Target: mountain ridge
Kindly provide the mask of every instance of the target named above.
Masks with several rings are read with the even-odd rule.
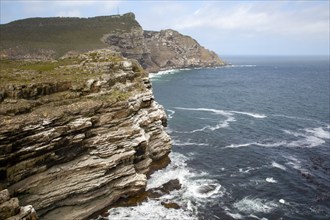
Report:
[[[138,60],[141,65],[149,71],[156,71],[168,69],[190,67],[220,66],[225,64],[215,53],[204,48],[194,39],[171,29],[158,31],[144,31],[139,23],[136,21],[134,13],[130,12],[122,15],[101,16],[88,18],[74,18],[62,17],[40,18],[29,18],[11,22],[7,24],[0,25],[0,58],[5,59],[54,59],[72,54],[83,53],[92,50],[106,48],[110,47],[120,52],[126,57]],[[191,42],[183,47],[182,47],[182,42]],[[197,58],[193,62],[193,58]]]

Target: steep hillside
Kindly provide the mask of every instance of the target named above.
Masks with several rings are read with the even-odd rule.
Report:
[[[53,18],[33,18],[16,21],[6,24],[0,26],[0,57],[19,58],[33,58],[42,59],[57,58],[63,56],[69,51],[84,52],[95,49],[107,47],[101,40],[104,34],[115,33],[121,33],[130,32],[132,28],[141,28],[133,13],[129,13],[121,16],[117,15],[88,18],[65,18],[61,17]]]

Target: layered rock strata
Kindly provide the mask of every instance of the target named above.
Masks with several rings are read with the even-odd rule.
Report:
[[[136,61],[126,59],[108,50],[98,50],[56,62],[64,63],[47,72],[46,78],[41,78],[46,72],[35,71],[35,67],[22,73],[18,71],[13,73],[17,78],[18,83],[1,84],[0,157],[1,190],[7,188],[13,195],[18,197],[23,205],[32,204],[41,219],[83,219],[113,203],[120,198],[129,196],[145,188],[147,180],[146,175],[152,165],[167,156],[171,148],[171,140],[164,128],[166,124],[166,115],[164,109],[155,101],[147,75]],[[32,77],[28,84],[24,84],[24,77]]]

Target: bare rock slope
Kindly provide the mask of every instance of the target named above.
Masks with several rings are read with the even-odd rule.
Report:
[[[42,219],[83,219],[115,202],[118,198],[128,196],[145,189],[147,180],[146,175],[152,165],[167,157],[171,149],[171,139],[165,131],[166,115],[163,108],[154,99],[147,74],[136,61],[127,59],[118,54],[108,50],[98,50],[56,61],[44,62],[6,61],[2,66],[0,88],[0,164],[0,190],[8,189],[11,195],[18,197],[23,205],[32,205]]]
[[[207,67],[222,66],[226,63],[220,59],[216,53],[201,46],[197,41],[190,37],[183,35],[176,31],[171,29],[159,31],[143,31],[142,28],[135,28],[130,31],[132,32],[122,34],[118,33],[110,34],[104,36],[103,41],[108,44],[114,49],[121,52],[126,57],[136,59],[148,72],[156,72],[162,70],[196,67]]]

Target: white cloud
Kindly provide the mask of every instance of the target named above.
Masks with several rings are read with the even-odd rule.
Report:
[[[216,3],[210,4],[206,7],[201,8],[195,11],[193,15],[187,15],[178,23],[173,24],[177,29],[182,30],[201,28],[208,28],[226,31],[241,31],[259,33],[271,33],[296,35],[305,34],[325,34],[329,33],[329,12],[327,8],[321,6],[317,6],[300,8],[293,10],[285,10],[287,6],[284,5],[285,2],[273,2],[266,5],[258,2],[251,2],[253,3],[244,2],[239,6],[225,8],[223,5]]]

